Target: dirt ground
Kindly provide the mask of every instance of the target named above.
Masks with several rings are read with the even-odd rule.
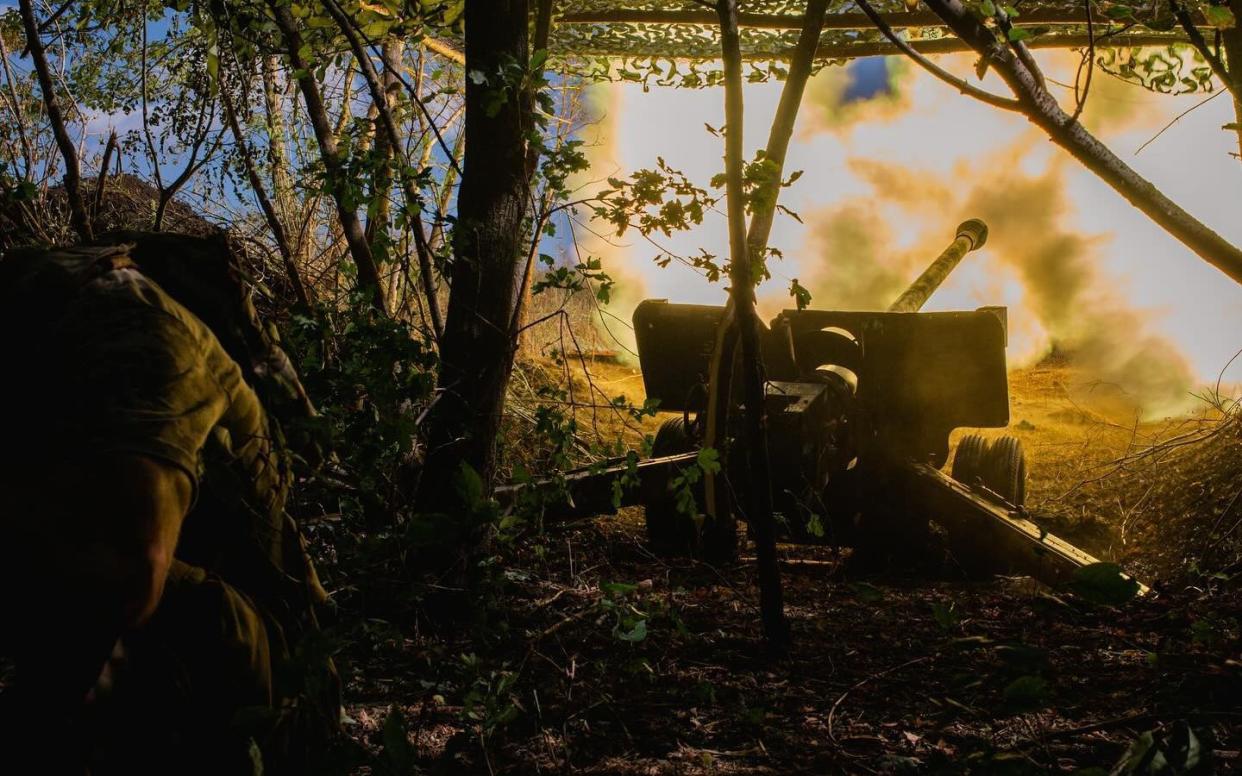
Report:
[[[1027,448],[1031,471],[1029,504],[1034,518],[1100,557],[1117,560],[1153,586],[1154,594],[1117,608],[1093,606],[1024,578],[967,579],[934,556],[919,568],[858,577],[833,549],[781,545],[786,607],[795,639],[791,656],[777,661],[766,657],[758,628],[757,597],[749,547],[735,567],[654,558],[645,548],[641,510],[560,527],[526,540],[505,573],[504,603],[480,634],[383,629],[363,667],[346,659],[353,737],[382,759],[403,731],[415,764],[436,773],[724,774],[953,772],[988,773],[1099,772],[1154,773],[1155,754],[1200,773],[1242,771],[1241,591],[1228,558],[1217,558],[1221,571],[1186,574],[1186,558],[1212,557],[1204,548],[1229,523],[1241,484],[1237,433],[1145,456],[1151,443],[1214,429],[1212,418],[1138,422],[1135,406],[1114,390],[1082,379],[1066,364],[1048,363],[1012,375],[1012,428]],[[628,367],[603,363],[591,367],[598,383],[637,402],[642,378]],[[1118,762],[1146,751],[1129,771]]]

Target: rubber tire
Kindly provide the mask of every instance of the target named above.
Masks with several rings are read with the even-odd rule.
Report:
[[[685,417],[674,417],[661,424],[653,440],[652,453],[653,457],[660,457],[694,451],[694,443],[687,429]]]
[[[976,481],[983,478],[983,471],[989,452],[990,442],[979,434],[969,434],[963,438],[957,447],[954,456],[951,473],[952,478],[969,487],[976,485]]]
[[[709,524],[701,527],[677,509],[677,498],[671,491],[665,490],[646,504],[644,514],[649,547],[652,553],[661,558],[698,558],[714,565],[725,565],[737,559],[737,534],[736,523],[731,516],[717,525]],[[687,432],[685,418],[677,417],[664,422],[658,430],[653,441],[652,456],[657,457],[693,452],[698,442]]]
[[[645,523],[650,550],[658,557],[688,557],[693,549],[695,529],[686,516],[678,511],[674,494],[666,491],[645,506]],[[694,443],[687,431],[684,417],[676,417],[662,423],[655,436],[652,447],[652,457],[661,457],[689,452],[694,449]]]
[[[981,475],[985,486],[1014,506],[1021,508],[1025,503],[1027,470],[1025,454],[1021,441],[1013,436],[1007,435],[993,441],[985,453]]]

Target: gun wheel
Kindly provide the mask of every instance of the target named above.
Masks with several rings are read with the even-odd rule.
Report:
[[[645,509],[645,521],[649,547],[656,556],[665,558],[688,557],[698,558],[717,565],[726,564],[735,559],[737,546],[736,525],[732,519],[713,521],[708,516],[692,517],[678,509],[678,495],[670,490],[664,490],[658,498],[650,500]],[[692,433],[685,417],[676,417],[662,423],[653,439],[652,456],[660,457],[691,452],[698,448],[698,441]],[[695,488],[695,496],[702,510],[702,486]]]
[[[652,455],[658,457],[689,452],[694,449],[694,442],[687,428],[686,421],[683,417],[676,417],[665,421],[658,429],[653,441],[652,450]]]
[[[985,438],[978,434],[970,434],[963,438],[956,448],[951,472],[951,476],[956,480],[967,486],[973,486],[983,477],[984,463],[989,451],[990,444]]]
[[[693,526],[689,517],[678,510],[676,495],[666,489],[658,499],[653,500],[645,507],[645,521],[649,544],[653,552],[659,557],[675,557],[688,555],[693,547]],[[676,417],[661,423],[653,441],[652,456],[659,457],[689,452],[694,449],[694,443],[689,434],[684,417]]]
[[[1016,507],[1023,507],[1025,502],[1026,488],[1026,464],[1025,453],[1021,443],[1016,437],[1006,435],[992,442],[985,453],[981,475],[985,486]]]

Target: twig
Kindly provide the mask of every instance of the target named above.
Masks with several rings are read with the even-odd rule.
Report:
[[[1095,41],[1091,0],[1084,0],[1086,15],[1086,22],[1088,38],[1088,51],[1083,60],[1087,68],[1086,80],[1080,97],[1078,89],[1078,76],[1081,76],[1082,68],[1081,62],[1076,76],[1074,88],[1076,106],[1071,118],[1071,122],[1077,122],[1085,106],[1090,89],[1095,62]]]
[[[834,722],[836,711],[847,697],[855,690],[872,681],[913,665],[931,660],[938,656],[938,652],[928,655],[913,659],[867,677],[854,684],[842,693],[831,706],[826,723],[828,736],[834,744],[838,743],[833,731]]]
[[[1224,90],[1213,94],[1192,106],[1176,116],[1163,127],[1154,135],[1140,146],[1134,153],[1138,154],[1162,135],[1175,124],[1188,114],[1225,93]]]

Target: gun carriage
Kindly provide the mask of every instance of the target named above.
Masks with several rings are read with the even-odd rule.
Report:
[[[1026,459],[1020,441],[1011,435],[988,438],[973,432],[959,442],[949,475],[942,471],[949,457],[950,433],[961,428],[1004,428],[1009,422],[1006,309],[999,306],[956,312],[921,312],[921,307],[968,252],[982,247],[988,234],[982,221],[961,223],[954,241],[886,311],[785,310],[761,331],[774,509],[779,541],[850,546],[867,556],[914,556],[926,547],[930,520],[945,528],[954,556],[968,569],[1025,573],[1054,585],[1067,582],[1075,570],[1097,559],[1032,524],[1025,514]],[[660,425],[649,460],[592,467],[567,474],[568,501],[548,507],[561,518],[613,513],[618,506],[644,505],[650,547],[663,555],[694,554],[718,562],[736,554],[736,519],[745,519],[734,483],[739,483],[742,401],[730,390],[738,367],[737,329],[730,308],[647,300],[638,305],[633,320],[645,390],[662,411],[678,413]],[[685,469],[697,467],[703,446],[717,450],[721,473],[694,478],[695,510],[672,487],[686,487]],[[514,500],[522,486],[499,490],[501,501]]]

